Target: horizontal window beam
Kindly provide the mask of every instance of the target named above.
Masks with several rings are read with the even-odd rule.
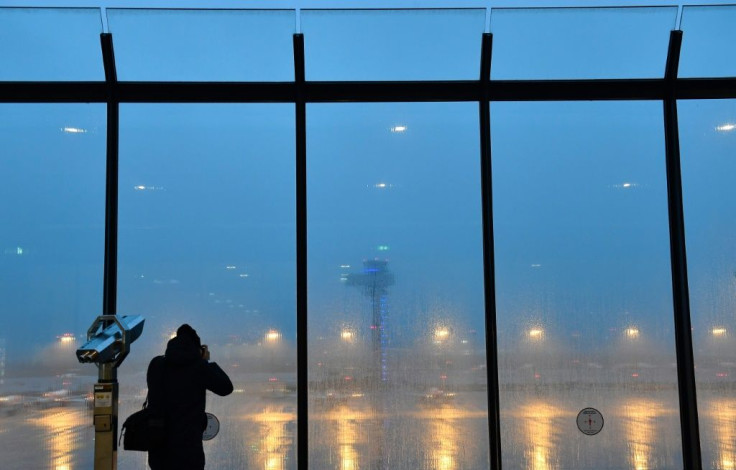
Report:
[[[332,102],[408,102],[481,101],[485,95],[492,101],[566,101],[609,100],[662,100],[669,96],[669,87],[664,79],[601,79],[597,80],[496,80],[483,84],[479,81],[407,81],[357,82],[305,82],[304,87],[305,102],[323,103]],[[255,82],[119,82],[113,86],[100,82],[7,82],[0,82],[0,102],[101,102],[112,101],[136,103],[214,102],[224,103],[271,102],[292,103],[296,102],[296,85],[292,82],[265,83]],[[675,95],[676,99],[721,99],[736,98],[736,78],[698,78],[675,80]]]

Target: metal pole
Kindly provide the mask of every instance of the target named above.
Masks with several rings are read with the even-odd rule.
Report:
[[[307,178],[306,155],[306,106],[304,96],[305,71],[304,52],[304,38],[302,34],[295,34],[293,38],[294,52],[295,79],[296,149],[296,246],[297,328],[297,464],[299,470],[306,470],[308,466],[308,341],[308,319],[307,254]]]
[[[108,88],[107,113],[106,182],[105,233],[105,244],[103,290],[103,315],[116,315],[117,275],[118,194],[118,150],[119,128],[119,105],[115,91],[117,81],[112,36],[108,33],[101,33],[101,42],[106,81]],[[98,382],[94,388],[95,405],[94,410],[95,446],[94,470],[113,470],[117,468],[118,391],[117,370],[114,364],[110,363],[98,364]]]
[[[479,103],[481,175],[483,238],[485,321],[487,376],[488,415],[490,454],[490,469],[501,470],[502,464],[500,429],[500,414],[497,345],[495,269],[492,192],[492,173],[489,89],[487,85],[490,79],[492,43],[492,34],[484,33],[482,40],[481,71],[480,75],[481,99]]]
[[[664,104],[665,139],[670,241],[673,299],[680,413],[683,460],[683,467],[690,470],[698,470],[702,468],[693,353],[686,257],[686,250],[682,192],[682,186],[676,92],[676,81],[682,38],[682,31],[671,31],[665,78],[668,89]]]
[[[111,315],[116,314],[117,274],[117,236],[118,214],[118,152],[119,130],[119,106],[114,92],[117,81],[112,37],[111,33],[101,33],[101,40],[106,80],[108,87],[107,117],[106,168],[105,247],[103,301],[103,315]]]

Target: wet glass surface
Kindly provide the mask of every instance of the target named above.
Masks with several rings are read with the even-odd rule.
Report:
[[[606,469],[640,468],[665,469],[681,467],[681,461],[662,449],[669,443],[680,438],[677,401],[663,400],[658,390],[642,391],[638,397],[623,397],[617,392],[601,391],[600,401],[610,404],[600,409],[605,421],[602,431],[593,437],[577,431],[575,420],[577,413],[590,402],[574,392],[562,400],[539,387],[514,392],[513,405],[502,413],[502,440],[504,444],[504,465],[513,468],[552,470],[573,468]],[[392,415],[373,413],[367,401],[326,404],[313,410],[317,432],[312,439],[313,468],[345,470],[376,467],[375,454],[386,453],[400,457],[390,468],[425,470],[445,470],[487,468],[487,448],[469,438],[487,430],[484,392],[460,393],[454,402],[437,405],[419,404],[407,396],[396,398],[402,411]],[[296,416],[294,408],[279,398],[266,398],[259,387],[246,385],[241,397],[208,397],[208,410],[220,417],[221,427],[218,436],[204,444],[208,468],[225,470],[235,468],[262,468],[278,470],[296,468],[294,434]],[[91,443],[94,435],[91,423],[92,410],[79,403],[40,408],[30,406],[11,413],[3,409],[0,418],[0,446],[4,469],[86,470],[92,467]],[[710,447],[704,457],[704,468],[728,470],[736,454],[736,398],[705,392],[700,395],[701,434]],[[146,469],[146,453],[120,450],[119,469]],[[121,415],[125,416],[140,407],[140,391],[121,402]],[[260,377],[234,374],[234,381],[256,385]],[[380,445],[372,440],[378,432],[391,438]]]
[[[294,80],[293,63],[293,36],[296,20],[294,10],[221,10],[107,9],[109,30],[113,36],[118,76],[119,80],[172,81],[289,81]]]
[[[354,81],[377,80],[475,80],[479,76],[481,38],[485,28],[485,9],[433,9],[429,10],[301,10],[301,24],[305,39],[305,71],[307,80],[347,80]]]
[[[309,413],[310,467],[323,469],[459,470],[488,468],[488,428],[481,262],[477,103],[309,105],[310,302]],[[557,469],[666,469],[682,467],[672,323],[660,102],[648,103],[501,103],[492,105],[503,460],[506,468]],[[208,396],[208,409],[221,419],[220,435],[204,444],[209,468],[296,469],[294,146],[293,104],[281,105],[121,105],[119,312],[145,315],[146,331],[121,369],[120,422],[145,400],[145,367],[184,320],[196,326],[236,386],[231,397]],[[91,469],[94,434],[90,407],[94,368],[77,364],[73,352],[101,303],[104,206],[104,105],[1,105],[0,122],[3,146],[0,220],[0,466],[4,469]],[[736,296],[733,163],[736,110],[733,100],[680,102],[682,162],[703,467],[732,470],[736,461],[736,364],[733,314]],[[348,64],[341,41],[312,35],[320,52],[313,60],[327,71],[336,62],[346,67],[322,79],[475,78],[480,34],[479,10],[452,12],[305,12],[305,28],[346,18],[343,34],[366,33],[365,54]],[[16,50],[0,50],[10,58],[0,79],[102,80],[97,10],[0,10],[0,44],[33,37]],[[278,65],[256,55],[234,67],[227,54],[202,68],[185,49],[175,66],[156,68],[156,54],[122,73],[140,79],[291,80],[291,11],[247,19],[279,35]],[[682,75],[729,74],[730,8],[686,8]],[[618,61],[630,76],[659,76],[665,27],[673,8],[638,9],[646,28],[656,16],[657,32],[635,42],[657,48],[646,63]],[[588,44],[577,36],[570,41],[593,47],[560,70],[571,77],[620,76],[620,70],[595,67],[596,40]],[[181,18],[158,30],[154,23],[126,46],[132,55],[182,27]],[[601,433],[589,437],[576,428],[576,414],[592,405],[606,419]],[[445,38],[440,51],[459,63],[452,65],[406,45],[428,37]],[[416,19],[423,34],[406,40],[375,35]],[[111,25],[141,25],[158,13],[112,13]],[[119,468],[146,468],[145,453],[119,451]],[[43,28],[46,20],[72,32],[62,38]],[[245,35],[236,12],[223,21]],[[29,66],[37,46],[50,55]],[[203,30],[221,33],[217,19]],[[219,52],[225,39],[209,37]],[[510,36],[497,29],[495,42]],[[540,77],[556,78],[554,67]]]
[[[283,436],[285,452],[294,452],[296,427],[277,428],[292,421],[296,404],[295,305],[295,213],[294,126],[293,105],[121,105],[119,278],[118,312],[138,312],[146,317],[145,331],[121,370],[129,376],[121,384],[121,417],[132,413],[145,399],[145,370],[151,358],[164,353],[168,341],[181,323],[190,323],[210,350],[211,356],[231,377],[237,392],[225,398],[211,398],[209,404],[229,431],[205,447],[211,450],[208,458],[214,468],[239,468],[244,461],[262,458],[249,453],[243,433],[244,414],[259,415],[260,410],[250,408],[253,397],[279,397],[285,409],[277,417],[265,416],[262,423],[273,427],[267,444],[247,440],[248,445],[271,446]]]
[[[525,8],[492,9],[491,14],[491,31],[494,35],[493,50],[492,79],[586,79],[609,78],[658,78],[664,75],[670,31],[675,28],[678,7],[636,7],[630,8]]]
[[[0,8],[0,80],[59,81],[104,81],[104,74],[100,38],[102,31],[102,21],[100,9],[90,8]]]
[[[665,171],[664,147],[660,103],[636,102],[594,102],[590,103],[494,103],[491,107],[493,143],[494,203],[499,350],[500,401],[502,412],[529,420],[532,431],[541,435],[540,442],[551,442],[541,451],[538,468],[652,468],[671,468],[681,461],[679,431],[666,431],[678,422],[677,397]],[[575,429],[575,415],[585,407],[597,408],[607,419],[602,435],[586,436]],[[502,441],[503,460],[515,468],[520,459],[535,460]],[[524,411],[516,396],[538,389],[541,407]],[[516,426],[513,420],[502,423],[502,429]],[[642,453],[646,466],[635,463]],[[629,416],[622,422],[618,415]]]
[[[732,176],[736,171],[736,161],[733,157],[736,150],[736,100],[678,101],[678,117],[680,125],[681,159],[686,236],[694,355],[699,417],[722,422],[727,436],[729,428],[733,430],[733,402],[728,400],[734,396],[736,376],[736,268],[736,225],[734,218],[726,215],[736,213],[736,192]],[[701,443],[704,467],[722,469],[733,468],[736,442],[725,440],[719,432],[701,431]]]
[[[63,468],[93,447],[82,429],[90,424],[83,415],[59,413],[58,406],[84,401],[89,390],[88,383],[79,376],[84,373],[74,354],[91,317],[101,307],[104,242],[105,106],[97,104],[2,104],[0,108],[0,139],[3,144],[0,172],[4,180],[0,188],[0,341],[0,468],[34,468],[22,464],[30,459],[37,463],[36,468]]]
[[[736,55],[733,45],[736,40],[736,29],[732,28],[736,20],[736,6],[732,5],[715,6],[684,6],[682,11],[681,28],[683,32],[683,39],[678,76],[683,78],[694,77],[724,77],[736,75]]]
[[[488,465],[486,401],[482,399],[485,381],[484,356],[482,268],[477,106],[473,103],[308,105],[309,184],[309,342],[310,418],[310,466],[317,468],[483,468]],[[328,435],[343,432],[341,448]],[[349,419],[340,418],[342,406]]]

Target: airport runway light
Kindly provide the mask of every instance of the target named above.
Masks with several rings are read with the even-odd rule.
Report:
[[[64,333],[64,334],[57,337],[60,343],[63,344],[67,344],[71,343],[75,341],[75,336],[71,333]]]
[[[536,327],[535,328],[531,328],[528,333],[529,338],[534,341],[540,341],[543,339],[544,335],[544,331],[542,328]]]
[[[634,327],[629,327],[625,329],[625,333],[628,339],[636,339],[639,337],[640,333],[638,328]]]
[[[346,342],[348,342],[348,343],[353,341],[355,337],[355,333],[352,330],[348,329],[343,329],[341,332],[341,339]]]
[[[727,333],[727,332],[726,328],[722,327],[714,327],[712,330],[712,335],[715,337],[725,337]]]
[[[74,127],[67,126],[62,128],[62,132],[70,134],[81,134],[89,132],[86,130],[87,129]]]
[[[445,341],[449,338],[450,333],[448,328],[444,327],[437,327],[434,332],[434,341],[437,345]]]
[[[271,329],[266,333],[265,338],[266,342],[269,343],[275,343],[279,341],[281,337],[281,333],[274,329]]]

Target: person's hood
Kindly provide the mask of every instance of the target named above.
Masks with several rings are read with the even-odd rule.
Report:
[[[166,362],[175,365],[188,365],[201,359],[201,351],[194,343],[187,339],[178,336],[173,338],[168,342],[165,354]]]

